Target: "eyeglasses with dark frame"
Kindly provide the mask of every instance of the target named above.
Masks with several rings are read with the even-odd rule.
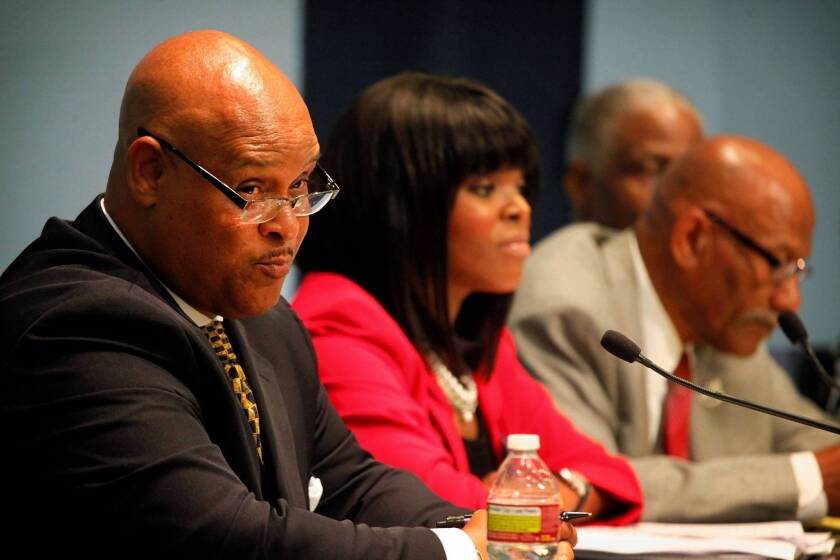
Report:
[[[762,247],[745,234],[730,224],[718,215],[710,210],[702,209],[708,218],[714,223],[725,230],[746,247],[763,257],[770,267],[773,281],[778,282],[783,282],[791,278],[795,278],[801,282],[814,272],[804,259],[800,258],[784,263],[768,250]]]
[[[300,216],[312,215],[320,210],[332,199],[337,195],[340,190],[338,185],[317,162],[312,173],[317,173],[326,186],[326,190],[289,197],[268,197],[252,200],[243,197],[228,185],[167,141],[141,127],[137,131],[139,137],[146,136],[153,138],[162,146],[178,157],[198,173],[242,210],[241,221],[247,224],[260,224],[271,220],[278,215],[284,206],[288,206],[295,215]]]

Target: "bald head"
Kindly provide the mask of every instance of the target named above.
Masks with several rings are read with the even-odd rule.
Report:
[[[218,31],[195,31],[171,38],[153,48],[136,66],[128,79],[120,112],[119,134],[104,205],[132,246],[163,282],[192,306],[208,315],[245,316],[263,312],[278,301],[282,281],[307,230],[308,219],[286,212],[265,223],[243,224],[241,218],[245,200],[290,197],[304,192],[320,151],[306,105],[290,80],[264,56],[246,42]],[[219,179],[212,181],[186,161],[187,157]],[[150,134],[137,135],[140,126]]]
[[[235,37],[218,31],[205,30],[187,33],[168,39],[155,47],[136,65],[128,80],[122,102],[119,123],[119,140],[124,149],[135,137],[139,125],[163,134],[184,135],[208,135],[218,138],[246,119],[252,124],[278,124],[308,115],[305,105],[291,81],[263,55],[249,44]]]
[[[740,221],[758,221],[765,217],[772,221],[792,222],[810,229],[814,226],[814,210],[807,184],[793,165],[783,156],[765,144],[746,137],[736,136],[718,136],[700,143],[683,157],[677,160],[664,176],[655,194],[656,206],[678,208],[688,205],[705,205],[715,211],[726,211],[728,215]]]
[[[637,225],[637,235],[644,260],[659,295],[684,340],[707,342],[724,351],[745,355],[754,352],[759,342],[770,334],[781,311],[794,310],[800,305],[799,285],[804,260],[809,255],[814,225],[814,208],[807,184],[795,168],[785,157],[761,142],[740,136],[722,136],[704,140],[675,162],[662,178],[650,206]]]

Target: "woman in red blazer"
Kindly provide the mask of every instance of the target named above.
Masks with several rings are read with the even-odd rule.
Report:
[[[542,386],[532,379],[518,362],[512,337],[503,324],[529,248],[530,200],[538,185],[537,151],[531,130],[519,113],[488,87],[470,80],[407,72],[382,81],[366,89],[343,114],[325,148],[324,159],[342,187],[342,195],[313,221],[298,261],[306,274],[293,304],[311,334],[318,355],[320,376],[337,410],[365,448],[381,461],[413,471],[442,497],[467,508],[485,507],[488,489],[505,452],[502,444],[509,433],[537,433],[541,439],[540,455],[565,482],[561,487],[566,508],[592,511],[596,519],[618,524],[638,520],[642,501],[638,482],[627,461],[610,455],[578,430],[556,409]]]

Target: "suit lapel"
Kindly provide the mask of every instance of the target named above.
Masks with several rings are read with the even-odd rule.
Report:
[[[269,361],[249,346],[241,324],[237,321],[225,321],[226,329],[235,342],[235,350],[239,359],[242,364],[258,405],[264,464],[263,475],[277,491],[277,496],[284,496],[292,506],[307,507],[307,500],[299,474],[295,441],[282,392],[271,374],[273,369]]]
[[[638,363],[631,364],[610,356],[616,379],[619,424],[617,436],[620,449],[627,455],[634,456],[649,454],[652,448],[648,435],[649,429],[645,376],[649,373]],[[603,243],[603,261],[613,308],[616,314],[617,328],[632,340],[639,341],[641,334],[638,303],[638,287],[632,257],[630,244],[636,242],[632,230],[625,230]]]
[[[427,384],[427,396],[430,400],[430,412],[431,420],[436,426],[444,441],[445,445],[454,459],[456,469],[462,472],[469,472],[469,465],[464,444],[452,418],[453,409],[438,383],[434,374],[426,367],[424,362],[425,377]]]
[[[735,406],[729,406],[711,398],[700,395],[694,395],[690,428],[690,439],[693,453],[699,457],[712,457],[730,453],[732,449],[752,449],[756,438],[760,438],[760,427],[749,425],[756,421],[760,422],[764,420],[758,415]],[[745,359],[723,354],[704,344],[695,344],[694,349],[694,366],[693,370],[695,383],[715,391],[737,394],[748,392],[751,387],[739,388],[732,383],[732,377],[726,378],[725,372],[737,372],[741,374],[741,379],[756,379],[745,374],[749,366]],[[727,428],[736,425],[741,426],[740,430],[732,430]],[[724,439],[719,436],[723,433],[728,434]],[[738,376],[733,376],[736,381]]]

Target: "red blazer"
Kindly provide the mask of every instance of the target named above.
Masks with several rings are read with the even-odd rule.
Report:
[[[398,325],[373,296],[344,276],[327,273],[309,273],[305,278],[292,304],[311,334],[319,363],[319,374],[333,404],[363,446],[383,462],[412,471],[440,496],[460,506],[475,509],[486,507],[487,491],[478,478],[470,473],[465,447],[453,419],[453,409],[421,356]],[[634,472],[624,459],[608,455],[602,447],[578,431],[556,408],[544,388],[527,374],[517,359],[512,337],[506,328],[500,342],[495,367],[488,379],[476,375],[480,411],[485,418],[494,452],[501,458],[503,437],[511,433],[533,433],[541,435],[540,455],[554,472],[566,466],[584,473],[595,486],[627,505],[610,523],[636,522],[641,512],[641,491]]]

